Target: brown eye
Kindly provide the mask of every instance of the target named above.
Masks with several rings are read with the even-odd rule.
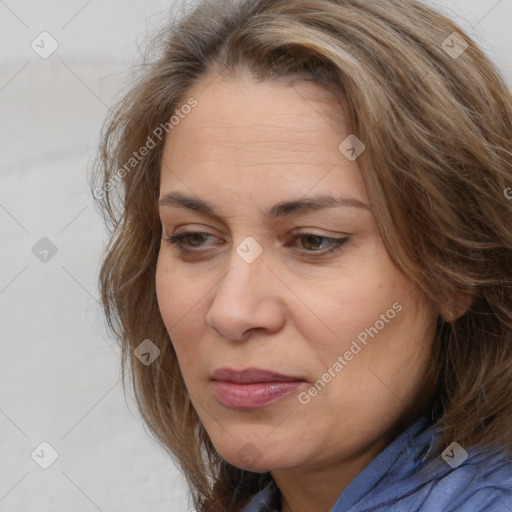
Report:
[[[342,238],[332,238],[314,234],[308,233],[294,236],[293,241],[301,240],[306,242],[301,244],[300,251],[307,254],[320,257],[325,256],[341,249],[342,245],[350,239],[348,237]],[[180,251],[184,253],[196,253],[198,254],[202,252],[201,247],[209,247],[203,243],[210,237],[216,238],[207,233],[197,232],[189,232],[178,235],[164,238],[171,244],[175,244]],[[324,243],[328,244],[326,250],[321,250]]]
[[[214,237],[208,233],[196,232],[188,232],[180,235],[165,237],[165,240],[171,244],[175,244],[180,251],[187,252],[194,252],[194,248],[200,248],[205,244],[201,243],[205,241],[210,237]]]
[[[321,246],[322,244],[322,240],[324,240],[327,238],[315,235],[304,235],[299,238],[301,238],[306,241],[308,242],[304,245],[306,249],[315,249],[315,247],[310,247],[313,246]],[[319,249],[322,247],[316,247]]]
[[[204,241],[209,235],[205,233],[193,233],[185,235],[185,238],[190,241],[190,240],[194,241],[190,244],[195,247],[200,245],[201,241],[205,242]],[[193,242],[198,242],[198,245],[194,245],[196,244]]]
[[[307,242],[299,244],[302,246],[304,252],[312,254],[318,253],[318,257],[327,255],[341,249],[342,245],[349,240],[349,237],[341,238],[332,238],[314,234],[307,233],[295,236],[294,239],[299,240],[301,239]],[[318,246],[322,246],[323,242],[328,242],[330,247],[322,252]]]

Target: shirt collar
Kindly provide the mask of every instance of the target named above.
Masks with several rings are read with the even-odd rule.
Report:
[[[376,484],[384,479],[394,482],[399,482],[418,471],[430,462],[430,456],[436,440],[437,430],[430,419],[430,413],[425,413],[398,436],[365,468],[351,482],[340,495],[334,507],[333,512],[347,510],[367,495]],[[278,512],[277,488],[275,482],[272,481],[256,495],[241,512]]]

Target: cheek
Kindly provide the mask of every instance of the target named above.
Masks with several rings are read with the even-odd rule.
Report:
[[[312,290],[306,295],[308,308],[311,313],[302,316],[302,325],[307,327],[310,332],[309,339],[317,339],[318,347],[327,350],[344,351],[359,334],[364,333],[377,322],[381,323],[380,316],[387,313],[386,319],[397,316],[393,304],[400,300],[403,293],[400,282],[393,280],[394,276],[389,273],[366,272],[355,273],[345,278],[341,278],[320,289]],[[314,317],[314,321],[306,323],[306,318]]]
[[[192,277],[187,277],[186,273],[182,271],[179,265],[174,262],[169,261],[169,256],[165,252],[161,252],[157,263],[155,279],[156,294],[160,311],[166,325],[169,328],[175,325],[184,316],[187,311],[193,312],[194,307],[199,302],[201,297],[200,292],[194,284],[197,281]]]
[[[175,342],[183,336],[180,333],[186,323],[185,311],[183,297],[184,296],[182,283],[178,282],[176,278],[176,273],[170,268],[159,258],[156,271],[155,280],[155,284],[158,306],[163,321],[178,356],[181,351],[180,344]]]
[[[168,330],[170,329],[173,323],[172,318],[176,312],[176,308],[179,304],[175,297],[176,291],[176,284],[172,278],[172,274],[171,273],[163,261],[161,256],[159,256],[155,277],[155,286],[158,304],[161,316]]]
[[[415,286],[405,279],[399,289],[392,288],[371,306],[372,315],[361,323],[357,333],[353,333],[353,338],[361,348],[350,364],[346,375],[357,375],[358,379],[351,379],[350,386],[356,390],[356,394],[373,407],[379,402],[399,406],[413,398],[417,388],[422,385],[430,359],[432,345],[435,334],[436,318],[435,311],[426,298],[418,291],[411,293],[410,289]]]
[[[315,321],[316,331],[311,323],[307,328],[307,338],[314,341],[314,348],[322,365],[330,368],[339,356],[347,355],[351,372],[366,372],[366,367],[381,368],[387,376],[397,370],[396,363],[407,365],[407,356],[418,368],[421,364],[419,352],[414,350],[414,340],[421,342],[430,326],[430,312],[425,307],[415,306],[418,299],[413,291],[416,285],[392,265],[391,261],[382,250],[376,250],[372,254],[360,259],[364,260],[352,267],[353,271],[327,286],[315,291],[312,309],[322,321]]]
[[[186,277],[180,270],[179,265],[172,265],[167,263],[164,258],[159,257],[156,270],[155,285],[158,304],[161,316],[177,355],[179,364],[185,376],[188,367],[194,364],[198,350],[198,345],[201,339],[199,331],[205,323],[200,321],[197,315],[203,315],[201,309],[201,300],[206,293],[193,286],[194,281]]]

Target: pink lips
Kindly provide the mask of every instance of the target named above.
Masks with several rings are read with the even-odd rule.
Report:
[[[211,377],[214,390],[218,400],[225,406],[235,408],[256,408],[271,404],[291,393],[306,382],[302,377],[290,376],[256,368],[250,368],[239,371],[228,368],[220,368],[213,373]]]

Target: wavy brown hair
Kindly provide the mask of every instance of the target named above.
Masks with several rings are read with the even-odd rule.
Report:
[[[99,277],[102,302],[111,333],[121,343],[123,375],[130,369],[137,400],[143,419],[185,474],[197,511],[233,512],[239,510],[256,492],[272,480],[269,473],[251,473],[228,464],[216,452],[189,399],[168,332],[160,316],[155,289],[155,272],[162,234],[158,210],[160,168],[164,138],[155,137],[155,129],[167,122],[189,99],[187,92],[201,77],[223,74],[234,78],[242,70],[249,70],[258,81],[309,81],[327,87],[344,106],[353,133],[367,146],[358,161],[381,237],[394,263],[441,309],[455,297],[459,298],[460,313],[451,319],[440,315],[428,379],[436,383],[432,420],[442,427],[441,448],[455,440],[465,447],[477,444],[512,452],[512,203],[505,192],[512,186],[512,95],[499,71],[464,31],[436,10],[414,0],[217,0],[204,2],[171,23],[155,38],[156,58],[143,64],[141,73],[104,123],[100,152],[93,173],[94,196],[111,233]],[[133,350],[147,337],[162,351],[154,363],[146,367],[134,355]],[[455,44],[452,33],[457,32],[469,45],[461,55],[449,54]],[[154,146],[139,160],[129,160],[152,138]]]

